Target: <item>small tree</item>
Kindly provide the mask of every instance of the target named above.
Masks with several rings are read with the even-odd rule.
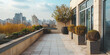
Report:
[[[66,27],[67,21],[68,23],[71,19],[73,15],[73,13],[70,8],[63,4],[64,5],[58,6],[56,6],[56,9],[52,15],[52,17],[54,17],[55,18],[57,22],[61,22],[65,24]]]

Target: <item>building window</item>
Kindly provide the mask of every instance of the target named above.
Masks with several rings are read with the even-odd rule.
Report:
[[[93,0],[87,0],[87,8],[91,7],[93,4]]]
[[[85,25],[87,27],[87,31],[91,30],[92,28],[93,30],[93,0],[87,0],[85,1],[81,4],[80,5],[79,11],[80,9],[79,13],[80,11],[80,25]]]
[[[104,31],[103,36],[104,34],[103,40],[104,42],[103,43],[104,47],[103,45],[104,51],[105,52],[109,52],[110,50],[110,0],[105,0],[104,3],[104,18],[103,19],[104,23],[103,27],[104,25],[104,29],[103,33]]]
[[[86,8],[86,2],[82,3],[80,6],[80,10],[82,10]]]
[[[76,8],[73,9],[73,13],[72,24],[74,24],[76,27]]]
[[[81,12],[80,13],[80,23],[81,25],[85,25],[85,10]]]

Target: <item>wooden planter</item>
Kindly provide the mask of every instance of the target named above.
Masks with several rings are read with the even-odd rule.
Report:
[[[85,39],[85,35],[81,36],[74,34],[73,33],[74,39],[73,39],[77,45],[85,45],[86,44]]]
[[[87,52],[88,50],[87,54],[89,55],[96,54],[100,54],[100,41],[91,41],[87,40]]]

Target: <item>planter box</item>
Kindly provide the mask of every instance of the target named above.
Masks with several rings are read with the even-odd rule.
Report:
[[[73,35],[74,38],[73,39],[77,45],[85,45],[86,44],[85,39],[86,41],[85,36],[86,35],[82,36],[81,36],[74,34]]]
[[[32,44],[43,34],[43,29],[39,29],[41,30],[38,30],[29,34],[28,34],[24,36],[11,41],[7,43],[5,43],[1,45],[0,46],[0,55],[19,55]]]
[[[73,39],[73,33],[71,32],[69,32],[69,38],[72,39]]]
[[[87,54],[89,55],[94,54],[100,54],[100,41],[96,41],[92,42],[88,40],[87,41],[87,52],[88,50]]]

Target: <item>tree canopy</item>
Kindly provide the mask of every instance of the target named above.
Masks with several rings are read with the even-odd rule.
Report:
[[[71,9],[67,6],[63,4],[64,5],[58,6],[56,6],[56,11],[55,9],[52,15],[53,18],[54,16],[54,20],[55,18],[57,22],[61,22],[65,24],[66,27],[67,21],[68,23],[71,19],[73,15],[73,13]]]

